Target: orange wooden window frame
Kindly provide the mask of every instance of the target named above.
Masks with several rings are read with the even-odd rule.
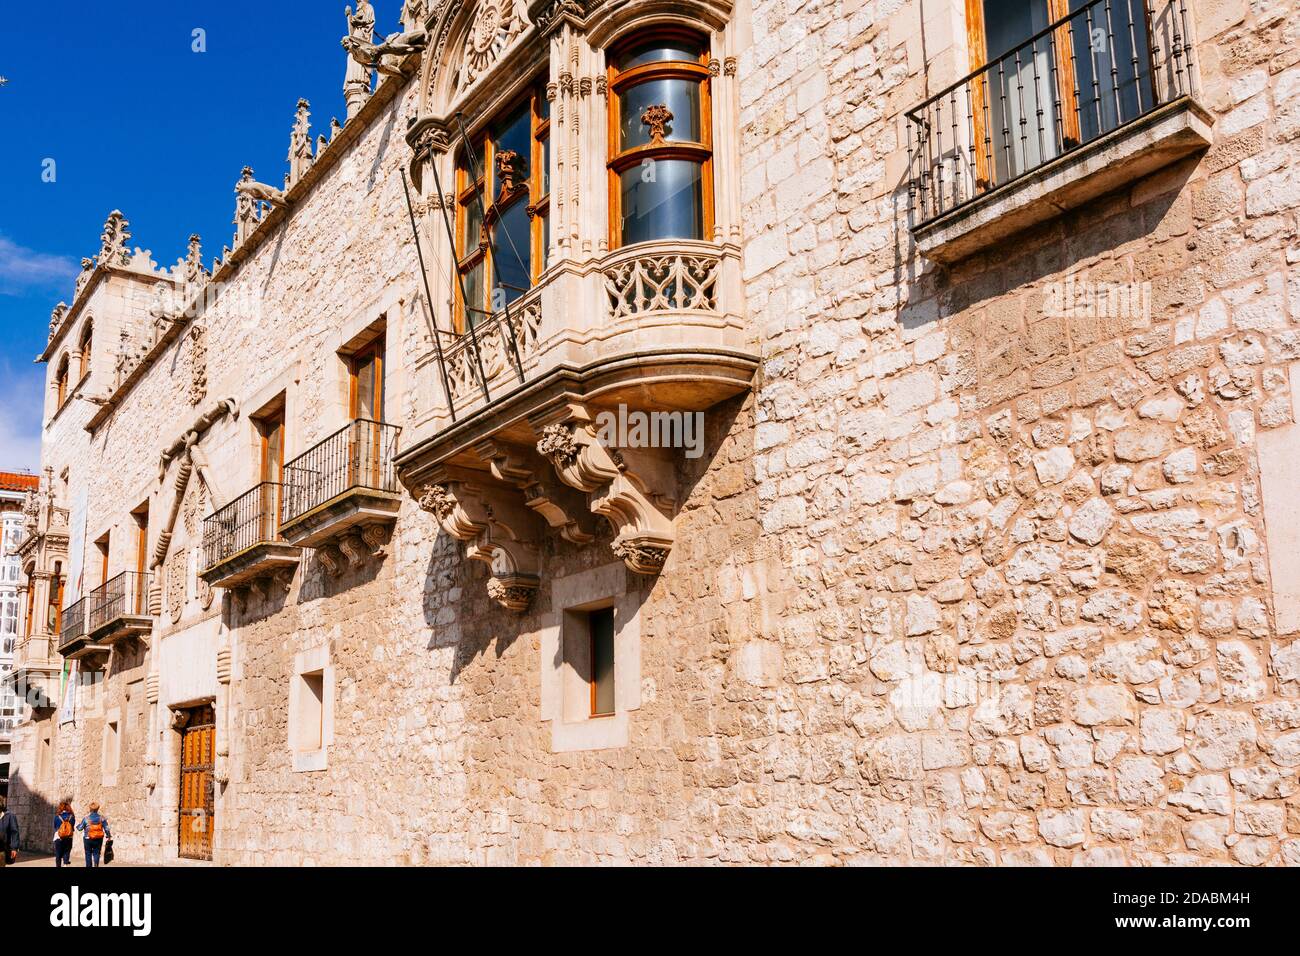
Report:
[[[373,358],[374,392],[374,420],[382,422],[384,411],[384,370],[385,348],[384,334],[380,333],[375,339],[347,357],[347,363],[349,382],[349,417],[354,420],[361,417],[359,404],[361,367],[367,359]]]
[[[492,299],[492,262],[488,252],[488,232],[506,210],[518,202],[531,202],[527,209],[530,221],[530,282],[535,283],[545,266],[545,250],[537,251],[544,241],[543,215],[549,212],[549,191],[543,196],[539,195],[543,143],[550,135],[550,118],[542,116],[541,102],[545,102],[545,87],[538,82],[494,115],[471,140],[478,156],[480,179],[471,182],[472,171],[463,146],[457,158],[455,238],[456,244],[456,283],[453,295],[456,307],[453,313],[453,327],[458,334],[467,331],[467,311],[461,295],[461,280],[482,261],[484,301],[475,306],[489,313]],[[526,107],[530,118],[530,163],[528,180],[520,183],[508,194],[498,193],[495,149],[490,131],[497,122],[517,112]],[[481,189],[484,213],[477,246],[467,248],[468,209]],[[479,321],[486,321],[490,316],[483,313]]]
[[[88,322],[83,331],[80,341],[78,350],[80,367],[79,381],[84,381],[91,371],[91,365],[90,361],[93,343],[93,323]]]
[[[36,605],[35,600],[36,589],[34,578],[34,568],[28,575],[27,613],[24,630],[24,637],[31,637],[34,629],[34,610]]]
[[[1075,93],[1074,65],[1071,55],[1072,43],[1072,24],[1066,21],[1055,32],[1054,54],[1055,64],[1055,91],[1058,95],[1064,149],[1069,149],[1078,144],[1081,138]],[[997,185],[995,173],[996,165],[991,170],[984,146],[986,135],[991,139],[989,149],[996,153],[990,132],[986,127],[984,116],[988,84],[985,74],[979,73],[971,82],[972,108],[972,151],[975,155],[977,191],[986,191]],[[978,70],[989,63],[983,0],[965,0],[967,36],[971,72]],[[1069,15],[1069,0],[1046,0],[1048,8],[1048,22],[1053,23]]]
[[[588,643],[589,693],[590,697],[589,717],[600,718],[615,716],[617,708],[606,711],[598,710],[598,686],[596,670],[596,633],[593,623],[593,615],[608,612],[610,616],[611,635],[611,657],[613,657],[616,649],[616,633],[613,629],[613,608],[604,608],[587,613]],[[610,680],[615,680],[612,672]]]
[[[69,374],[70,362],[66,353],[61,360],[56,372],[56,409],[61,409],[66,401],[68,393]]]
[[[49,616],[52,625],[49,629],[51,633],[57,635],[61,633],[62,615],[62,608],[66,579],[62,572],[62,567],[61,563],[56,563],[51,581],[51,587],[49,605],[53,612]]]
[[[654,30],[636,32],[607,50],[607,78],[609,94],[607,129],[608,146],[609,216],[609,246],[611,250],[622,247],[622,203],[621,172],[644,161],[683,159],[699,163],[701,167],[702,209],[702,239],[712,237],[714,221],[713,159],[710,54],[708,39],[702,34],[685,28],[662,27]],[[622,92],[642,82],[653,79],[680,79],[697,82],[700,93],[700,142],[677,141],[656,145],[647,144],[620,151],[619,134]],[[701,51],[697,61],[667,61],[651,62],[621,71],[616,65],[618,58],[630,50],[657,42],[685,41],[700,46]]]

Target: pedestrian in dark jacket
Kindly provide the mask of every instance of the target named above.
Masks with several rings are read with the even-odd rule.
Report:
[[[0,868],[16,862],[20,840],[19,825],[16,815],[8,810],[5,799],[0,797]]]
[[[99,803],[92,802],[89,806],[89,811],[75,829],[84,831],[83,844],[87,868],[98,867],[105,838],[111,836],[107,819],[99,813]]]
[[[56,867],[71,866],[70,859],[76,825],[76,820],[69,800],[60,801],[54,820],[54,835],[53,842]]]

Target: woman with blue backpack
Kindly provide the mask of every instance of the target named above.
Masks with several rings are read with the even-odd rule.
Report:
[[[59,805],[54,820],[54,832],[53,845],[56,867],[71,866],[70,859],[76,821],[70,802],[64,799]]]
[[[99,867],[100,863],[101,853],[106,837],[111,839],[111,832],[109,828],[107,819],[99,813],[99,803],[92,802],[89,807],[89,811],[75,829],[84,831],[83,843],[87,868]]]

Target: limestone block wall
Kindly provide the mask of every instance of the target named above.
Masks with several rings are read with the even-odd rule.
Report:
[[[332,579],[309,554],[286,592],[195,603],[160,619],[157,647],[109,671],[100,715],[59,730],[57,780],[40,792],[103,801],[129,854],[164,861],[175,856],[175,733],[155,719],[159,772],[151,789],[147,771],[148,707],[135,718],[143,677],[159,664],[166,717],[168,647],[187,648],[191,626],[215,626],[232,651],[232,679],[217,711],[229,737],[228,781],[217,788],[217,863],[1206,863],[1300,863],[1300,669],[1286,581],[1289,512],[1276,504],[1297,449],[1293,368],[1300,355],[1295,183],[1287,159],[1296,135],[1297,27],[1277,10],[1227,3],[1194,5],[1203,100],[1216,117],[1213,149],[948,270],[915,257],[907,233],[903,110],[965,70],[961,5],[903,0],[814,4],[754,0],[753,46],[739,57],[747,319],[759,333],[765,360],[752,392],[708,411],[705,455],[679,462],[677,544],[659,576],[624,575],[622,600],[639,609],[639,706],[628,714],[625,745],[558,749],[543,694],[559,612],[548,583],[521,616],[487,598],[484,569],[408,500],[384,556]],[[200,443],[225,501],[250,487],[257,471],[250,413],[285,392],[290,458],[343,423],[337,348],[382,313],[389,320],[388,418],[410,428],[428,414],[437,388],[398,172],[410,156],[398,135],[413,107],[408,87],[235,275],[206,319],[207,399],[237,398],[241,414],[216,422]],[[119,522],[147,494],[159,516],[170,500],[157,455],[196,415],[188,391],[192,344],[181,338],[151,370],[93,444],[51,433],[46,455],[79,458],[97,523]],[[331,667],[332,737],[319,770],[296,769],[290,734],[292,686],[304,654]],[[552,582],[609,567],[611,532],[604,525],[588,546],[546,537],[544,568]],[[1085,312],[1064,307],[1067,280],[1137,289],[1137,308]],[[103,722],[116,713],[125,730],[115,783],[102,778]]]
[[[750,305],[768,348],[757,400],[754,469],[762,528],[780,543],[782,686],[766,695],[790,716],[769,738],[772,766],[749,760],[748,774],[800,796],[753,808],[715,793],[728,812],[754,822],[774,815],[781,843],[839,860],[995,863],[1299,863],[1297,645],[1273,623],[1281,588],[1268,552],[1294,550],[1295,540],[1269,534],[1257,438],[1294,420],[1289,369],[1300,356],[1295,190],[1285,157],[1294,153],[1295,24],[1280,5],[1193,4],[1204,102],[1217,117],[1213,149],[948,270],[917,259],[907,241],[904,111],[922,101],[927,63],[933,90],[960,76],[964,30],[937,27],[959,3],[755,3],[755,47],[742,61]],[[1053,305],[1067,279],[1145,289],[1150,309],[1094,314]]]

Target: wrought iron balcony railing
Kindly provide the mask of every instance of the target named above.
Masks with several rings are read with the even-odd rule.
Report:
[[[909,158],[909,217],[913,229],[946,214],[1172,102],[1193,93],[1192,39],[1185,0],[1091,0],[908,112]]]
[[[66,646],[70,642],[86,635],[87,631],[88,612],[92,601],[88,596],[82,598],[62,612],[61,619],[61,626],[59,638],[60,647]]]
[[[149,614],[148,599],[151,577],[147,572],[123,572],[92,591],[89,597],[89,613],[88,630],[94,632],[113,621],[128,617],[143,617]]]
[[[280,522],[284,524],[309,512],[353,489],[362,488],[388,492],[399,491],[394,463],[399,427],[368,419],[357,419],[320,442],[285,466],[281,499]]]
[[[234,556],[259,544],[279,541],[279,516],[282,485],[277,482],[261,482],[204,520],[203,535],[204,563],[205,569],[210,569]]]

